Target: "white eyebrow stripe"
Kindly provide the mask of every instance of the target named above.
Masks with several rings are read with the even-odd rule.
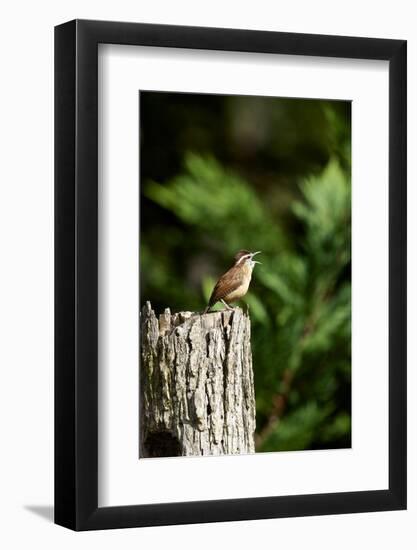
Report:
[[[237,261],[236,265],[238,265],[242,260],[250,258],[250,256],[252,255],[248,254],[243,256]]]

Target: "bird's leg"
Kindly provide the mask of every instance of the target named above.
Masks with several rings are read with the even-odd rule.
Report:
[[[232,311],[235,309],[231,307],[222,299],[219,301],[221,301],[224,306],[225,306],[227,310]]]

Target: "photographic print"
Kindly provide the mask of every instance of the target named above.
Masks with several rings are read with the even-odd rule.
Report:
[[[185,456],[233,455],[250,453],[347,448],[351,447],[351,101],[140,91],[140,111],[140,369],[139,458]]]

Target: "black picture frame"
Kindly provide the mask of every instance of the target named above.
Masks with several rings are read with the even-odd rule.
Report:
[[[228,29],[187,27],[98,21],[74,20],[55,27],[55,523],[76,530],[85,530],[315,515],[406,509],[406,41]],[[385,490],[236,499],[110,507],[98,507],[98,391],[98,352],[97,348],[98,322],[98,203],[98,45],[102,43],[330,57],[389,61],[389,476],[389,488]]]

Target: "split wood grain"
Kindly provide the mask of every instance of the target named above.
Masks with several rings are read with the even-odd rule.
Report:
[[[172,314],[168,308],[158,319],[148,301],[141,311],[140,406],[140,457],[242,454],[254,452],[255,412],[255,398],[250,337],[250,318],[240,308],[230,311],[213,312],[204,314],[185,312]]]

